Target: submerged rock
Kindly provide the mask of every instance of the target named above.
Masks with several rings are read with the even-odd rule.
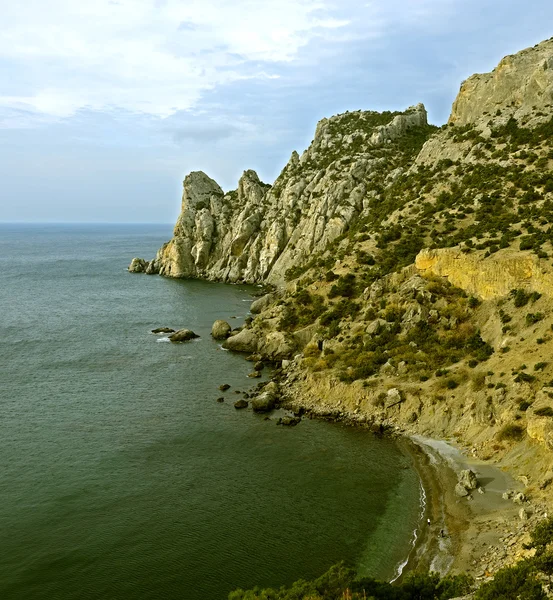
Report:
[[[222,320],[216,320],[213,324],[211,332],[212,337],[217,340],[223,340],[228,338],[232,330],[231,326],[226,321]]]
[[[166,327],[161,327],[157,328],[150,331],[154,334],[170,333],[174,333],[175,331],[174,329]]]
[[[283,417],[278,419],[277,424],[277,425],[288,426],[295,426],[301,422],[301,418],[294,416],[285,416]]]
[[[199,335],[188,329],[182,329],[177,331],[169,336],[169,340],[172,342],[185,342],[189,341],[193,339],[199,338]]]
[[[237,409],[244,409],[248,407],[248,402],[245,400],[241,399],[234,403],[234,407]]]
[[[217,397],[217,402],[221,403],[225,401],[225,398],[223,397],[219,397],[218,399]]]
[[[223,384],[219,386],[219,389],[224,392],[225,391],[229,389],[230,389],[231,386],[228,384]]]

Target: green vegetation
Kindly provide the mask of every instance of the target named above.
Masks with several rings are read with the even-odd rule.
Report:
[[[543,407],[538,409],[534,411],[535,416],[546,417],[553,417],[553,408],[548,406],[547,407]]]
[[[519,441],[523,438],[525,433],[525,429],[521,426],[516,424],[507,424],[498,432],[497,439],[500,441]]]

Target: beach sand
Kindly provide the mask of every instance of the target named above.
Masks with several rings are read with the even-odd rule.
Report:
[[[501,539],[521,523],[517,513],[521,509],[511,501],[503,499],[502,494],[509,490],[521,491],[522,485],[497,467],[465,456],[450,443],[414,435],[399,442],[412,457],[426,493],[426,511],[416,544],[409,557],[404,573],[411,571],[434,571],[441,574],[467,572],[479,579],[490,577],[492,567],[488,563],[487,556],[492,547],[500,546]],[[484,494],[474,491],[469,498],[460,498],[454,491],[459,471],[469,468],[475,472]]]

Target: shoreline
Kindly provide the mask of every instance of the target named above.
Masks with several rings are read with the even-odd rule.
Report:
[[[503,493],[510,490],[518,492],[524,490],[524,485],[495,465],[468,456],[450,442],[398,430],[384,434],[393,437],[401,450],[410,458],[424,490],[424,509],[418,529],[414,531],[415,540],[405,560],[395,566],[396,572],[392,580],[400,582],[408,573],[434,571],[441,575],[465,573],[472,575],[477,583],[488,580],[499,569],[525,556],[522,544],[526,539],[528,527],[534,520],[522,521],[519,516],[520,506],[503,498]],[[459,497],[454,493],[460,471],[470,469],[474,471],[482,488],[483,493],[474,490],[469,497]],[[344,415],[339,417],[321,414],[305,406],[305,417],[345,423],[350,426],[366,428],[368,433],[377,434],[374,430]],[[293,406],[281,406],[286,409],[297,411],[298,405],[297,400]],[[513,554],[514,539],[518,548]]]

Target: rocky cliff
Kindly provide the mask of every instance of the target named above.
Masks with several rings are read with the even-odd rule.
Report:
[[[181,212],[174,230],[174,237],[162,247],[152,263],[133,266],[133,271],[145,270],[172,277],[195,277],[232,282],[257,282],[282,283],[287,270],[309,260],[313,254],[322,252],[367,210],[374,196],[371,183],[393,169],[408,149],[403,150],[396,148],[409,134],[428,135],[434,128],[428,126],[426,110],[422,104],[401,113],[375,113],[370,111],[349,113],[322,120],[317,126],[314,140],[301,157],[295,151],[273,186],[263,184],[253,170],[245,171],[236,190],[225,195],[217,183],[201,172],[192,172],[184,180]]]

